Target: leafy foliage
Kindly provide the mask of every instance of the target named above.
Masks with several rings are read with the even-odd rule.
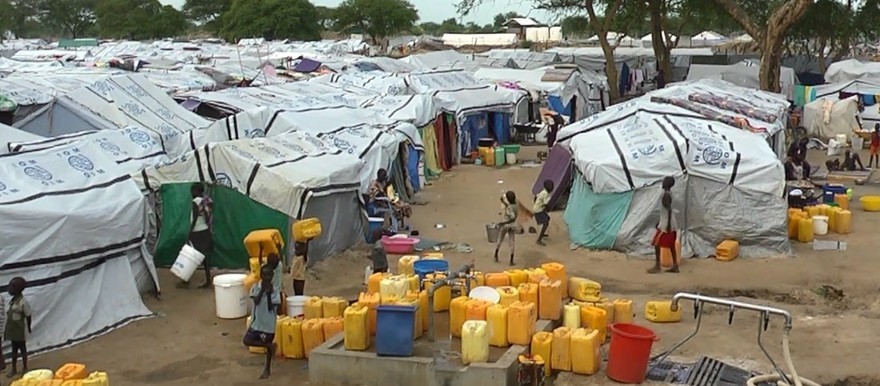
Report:
[[[45,22],[63,31],[64,34],[72,38],[77,38],[90,31],[94,26],[96,21],[95,8],[97,0],[42,0],[38,7],[38,11]]]
[[[375,45],[385,38],[398,33],[412,30],[419,17],[415,8],[407,0],[345,0],[335,11],[337,30],[354,33],[363,33],[369,36]]]
[[[219,19],[223,13],[228,11],[233,0],[186,0],[182,9],[183,13],[191,20],[196,23],[202,24],[203,28],[208,31],[215,33],[219,31],[220,27]]]
[[[237,41],[243,38],[263,37],[270,40],[279,39],[308,40],[316,40],[320,39],[319,15],[316,7],[306,0],[233,0],[230,10],[222,15],[221,35],[229,41]]]
[[[120,38],[137,40],[154,39],[178,36],[186,32],[190,26],[189,22],[184,14],[170,6],[164,6],[157,0],[99,0],[94,11],[98,21],[98,30],[101,36],[111,38]]]

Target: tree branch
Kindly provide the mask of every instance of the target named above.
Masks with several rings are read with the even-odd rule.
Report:
[[[758,25],[754,23],[746,12],[733,0],[714,0],[715,3],[723,9],[750,35],[758,42],[763,41],[764,37],[764,31]]]

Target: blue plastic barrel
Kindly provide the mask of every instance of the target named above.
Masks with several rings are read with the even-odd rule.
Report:
[[[420,281],[424,280],[426,275],[439,271],[443,271],[444,272],[449,270],[449,266],[448,261],[439,259],[430,259],[428,260],[417,260],[413,265],[414,271],[419,277]]]
[[[368,220],[369,223],[367,232],[365,236],[365,240],[370,243],[377,241],[373,239],[373,236],[376,231],[381,229],[384,223],[384,218],[380,217],[369,217]]]
[[[418,307],[414,306],[382,305],[377,308],[376,339],[375,345],[377,355],[382,356],[386,356],[409,357],[413,355],[415,318]]]

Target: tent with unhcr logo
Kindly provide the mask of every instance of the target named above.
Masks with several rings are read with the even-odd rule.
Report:
[[[782,142],[788,103],[782,96],[735,86],[720,80],[709,79],[700,81],[676,84],[631,101],[614,106],[604,112],[563,128],[559,134],[559,142],[570,149],[574,170],[565,217],[572,244],[591,248],[619,250],[634,254],[653,254],[651,240],[660,215],[661,180],[672,175],[677,181],[672,191],[674,214],[677,220],[683,256],[714,256],[716,245],[727,238],[740,241],[740,256],[759,257],[790,253],[791,249],[787,232],[787,205],[783,197],[785,170],[774,149],[776,141]]]

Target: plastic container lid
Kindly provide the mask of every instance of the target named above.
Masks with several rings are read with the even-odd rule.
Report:
[[[217,286],[219,285],[223,286],[224,285],[228,286],[237,285],[244,285],[244,281],[247,276],[246,274],[223,274],[215,276],[212,281],[213,285]]]
[[[497,304],[500,302],[501,296],[499,292],[494,288],[486,286],[481,286],[473,288],[470,292],[468,296],[472,299],[484,300],[493,304]]]

